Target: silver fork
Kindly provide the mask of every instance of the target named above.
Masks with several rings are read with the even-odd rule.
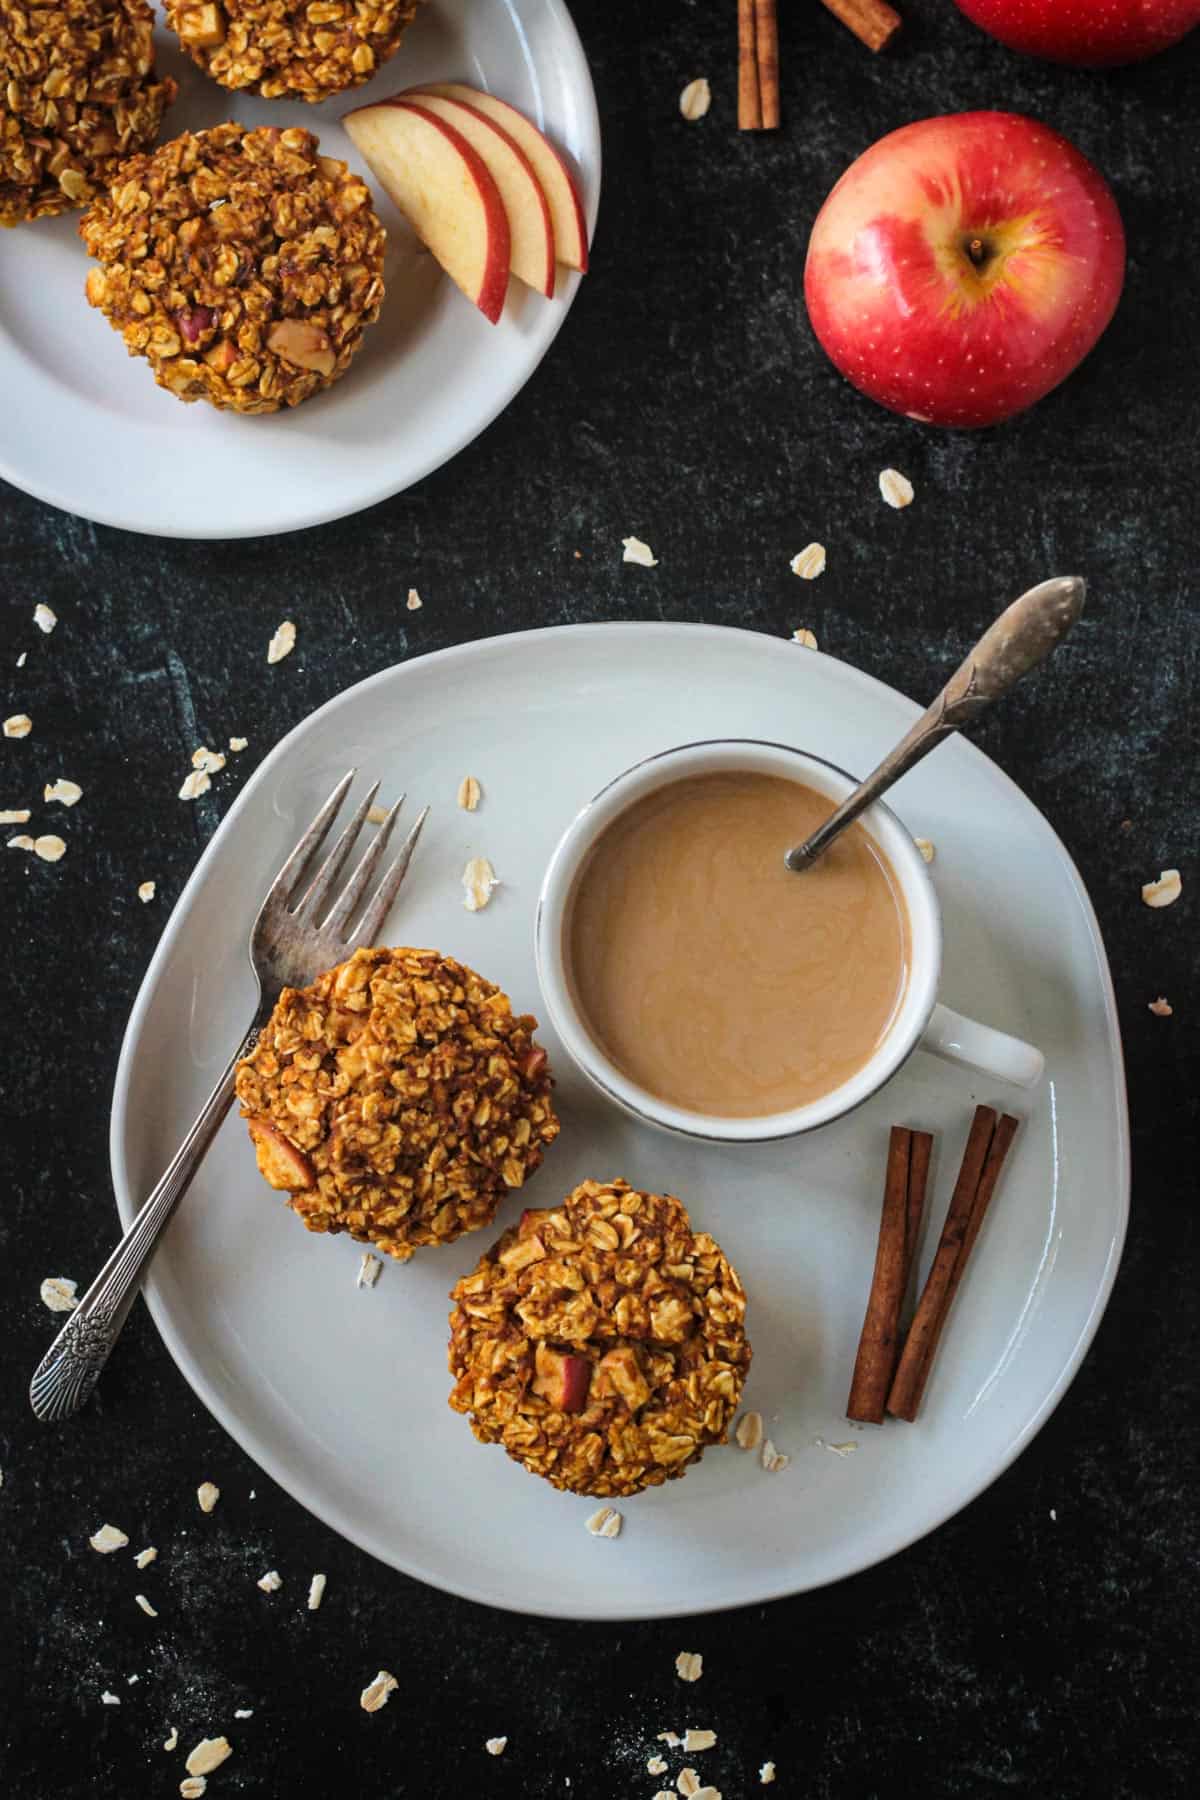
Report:
[[[39,1364],[30,1384],[30,1402],[38,1418],[53,1423],[73,1415],[89,1398],[127,1318],[147,1266],[172,1215],[196,1173],[234,1099],[236,1063],[252,1050],[284,986],[304,987],[324,970],[343,960],[356,944],[371,944],[386,919],[404,879],[429,809],[423,809],[367,905],[362,905],[375,878],[405,796],[395,802],[339,894],[336,888],[379,787],[371,787],[319,868],[316,861],[357,772],[352,768],[339,782],[276,876],[252,928],[248,952],[258,992],[252,1023],[162,1177]]]

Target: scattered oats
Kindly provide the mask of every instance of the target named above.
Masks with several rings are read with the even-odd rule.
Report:
[[[411,611],[420,610],[423,604],[420,596],[418,592],[415,588],[410,588],[407,595],[406,606],[407,610]]]
[[[1148,1009],[1155,1015],[1159,1017],[1171,1017],[1174,1010],[1165,997],[1160,996],[1148,1004]]]
[[[76,783],[66,778],[58,778],[55,782],[44,786],[43,798],[45,803],[58,802],[68,807],[75,805],[82,796],[83,789]]]
[[[101,1695],[102,1704],[109,1706],[119,1706],[121,1703],[120,1697],[116,1695],[108,1690],[104,1690]]]
[[[378,826],[384,823],[388,815],[388,808],[374,802],[368,809],[366,817],[368,823]]]
[[[30,809],[26,808],[0,810],[0,824],[15,824],[28,822],[30,816]]]
[[[646,1769],[649,1774],[656,1776],[667,1772],[669,1766],[665,1758],[656,1753],[647,1760]]]
[[[169,1734],[162,1747],[164,1751],[169,1752],[173,1751],[177,1748],[179,1740],[178,1728],[172,1725],[169,1729]]]
[[[820,576],[826,568],[826,549],[820,542],[812,541],[791,559],[790,567],[793,574],[805,580],[812,580]]]
[[[150,1546],[136,1554],[135,1559],[136,1566],[140,1569],[144,1569],[155,1561],[159,1555],[156,1547]]]
[[[709,1785],[706,1785],[697,1790],[694,1800],[723,1800],[721,1791]]]
[[[90,1546],[96,1551],[102,1554],[109,1554],[128,1545],[129,1540],[126,1534],[118,1528],[110,1524],[104,1524],[89,1540]]]
[[[1141,893],[1144,903],[1151,907],[1160,908],[1173,904],[1180,896],[1182,889],[1181,873],[1176,869],[1167,869],[1162,871],[1158,880],[1142,886]]]
[[[19,834],[7,840],[7,847],[29,852],[34,850],[34,839],[27,834]]]
[[[220,1497],[220,1488],[210,1481],[204,1481],[196,1491],[196,1497],[202,1513],[208,1514],[212,1512]]]
[[[19,670],[25,666],[27,659],[27,652],[22,651],[16,661],[16,666]]]
[[[686,1682],[694,1682],[701,1677],[703,1670],[703,1659],[701,1653],[693,1652],[680,1652],[675,1661],[675,1667],[678,1678]]]
[[[459,786],[457,796],[457,803],[459,808],[470,812],[477,810],[481,797],[481,787],[477,779],[469,775],[464,777]]]
[[[687,1800],[693,1800],[700,1790],[701,1782],[695,1770],[688,1765],[680,1770],[676,1782],[677,1792]]]
[[[291,620],[284,620],[271,639],[267,651],[267,660],[269,664],[277,663],[287,656],[294,648],[296,640],[296,626]]]
[[[179,1790],[182,1800],[200,1800],[206,1791],[207,1783],[205,1776],[188,1776],[181,1781]]]
[[[363,1253],[356,1279],[356,1286],[360,1288],[372,1288],[376,1285],[383,1266],[382,1260],[370,1253]]]
[[[51,608],[44,603],[39,603],[35,606],[33,618],[35,623],[43,633],[47,635],[53,631],[58,621],[57,616]]]
[[[461,880],[465,890],[464,907],[471,912],[480,911],[488,905],[498,881],[490,861],[483,857],[476,857],[467,862]]]
[[[657,566],[657,561],[648,545],[635,536],[623,538],[623,562],[650,568]]]
[[[211,779],[208,773],[202,770],[193,770],[186,778],[179,791],[178,798],[184,801],[192,801],[207,793],[211,787]]]
[[[763,1425],[762,1416],[758,1411],[746,1411],[739,1420],[735,1433],[735,1439],[739,1447],[745,1451],[751,1451],[757,1448],[761,1442]]]
[[[895,509],[900,509],[912,503],[914,496],[914,489],[910,480],[900,472],[892,468],[886,468],[879,475],[879,487],[882,497],[887,504]]]
[[[127,1676],[127,1684],[132,1685],[136,1684],[140,1679],[138,1674],[134,1673]]]
[[[1057,1514],[1056,1509],[1052,1508],[1049,1511],[1049,1516],[1052,1522],[1057,1522]]]
[[[586,1519],[586,1528],[591,1535],[604,1538],[616,1538],[620,1533],[623,1522],[623,1514],[610,1507],[602,1507]]]
[[[21,713],[12,715],[4,720],[2,729],[5,737],[12,738],[22,738],[28,735],[32,728],[32,721],[28,714]]]
[[[56,863],[66,854],[67,845],[63,838],[55,834],[45,834],[37,837],[33,843],[33,851],[40,859],[50,863]]]
[[[770,1438],[764,1438],[761,1450],[761,1466],[767,1472],[779,1472],[787,1468],[790,1462],[790,1457],[778,1451]]]
[[[688,1753],[703,1751],[713,1747],[717,1741],[716,1734],[712,1730],[704,1729],[689,1729],[685,1732],[683,1748]]]
[[[282,1586],[282,1580],[277,1571],[272,1569],[266,1572],[256,1583],[260,1590],[267,1594],[277,1592]]]
[[[658,1733],[658,1741],[664,1742],[670,1747],[677,1747],[682,1743],[682,1739],[676,1732],[670,1730]]]
[[[77,1305],[77,1284],[75,1280],[63,1277],[52,1277],[44,1279],[40,1287],[40,1296],[45,1306],[53,1312],[69,1312],[74,1310]]]
[[[234,753],[239,753],[247,747],[248,743],[248,739],[240,736],[235,736],[229,738],[228,745],[229,750]]]
[[[147,903],[155,898],[156,888],[156,881],[148,880],[141,883],[137,890],[137,897],[143,903]]]
[[[695,122],[707,114],[711,104],[711,91],[708,79],[701,77],[692,80],[683,89],[678,102],[682,116],[689,122]]]
[[[193,752],[191,760],[193,768],[209,774],[217,773],[225,767],[227,759],[224,753],[213,751],[202,745]]]
[[[159,1615],[157,1611],[152,1605],[144,1594],[135,1594],[135,1599],[136,1603],[147,1616],[156,1619]]]
[[[186,1759],[185,1767],[190,1775],[197,1776],[207,1775],[223,1764],[232,1753],[232,1747],[224,1735],[216,1738],[206,1738],[197,1743]]]
[[[387,1671],[380,1670],[374,1679],[360,1694],[360,1704],[363,1710],[373,1713],[386,1704],[390,1694],[398,1685],[396,1678]]]
[[[234,1714],[234,1718],[240,1720],[249,1718],[253,1716],[253,1709],[241,1708],[243,1709],[235,1709]]]
[[[818,649],[818,641],[815,634],[808,628],[802,627],[794,630],[792,634],[792,641],[804,648],[814,650]]]
[[[814,1446],[823,1449],[844,1458],[856,1452],[858,1445],[856,1441],[845,1441],[837,1443],[828,1442],[818,1435],[813,1440]]]
[[[773,1783],[776,1778],[776,1769],[773,1761],[767,1761],[759,1769],[759,1779],[761,1784],[766,1785]]]
[[[504,1752],[508,1740],[506,1736],[490,1738],[486,1740],[485,1747],[488,1754],[494,1756],[499,1756]]]
[[[673,1790],[660,1790],[653,1796],[653,1800],[677,1800]]]
[[[311,1611],[318,1610],[321,1606],[325,1591],[327,1579],[325,1573],[316,1573],[311,1578],[307,1601],[307,1609]]]
[[[921,837],[915,837],[913,841],[926,864],[932,864],[936,856],[936,848],[931,840]]]

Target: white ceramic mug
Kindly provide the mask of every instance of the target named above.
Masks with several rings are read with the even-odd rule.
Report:
[[[1009,1083],[1031,1088],[1041,1078],[1045,1061],[1037,1048],[956,1013],[937,1001],[944,945],[939,903],[925,863],[909,833],[888,807],[877,801],[860,820],[894,873],[909,914],[910,962],[907,986],[892,1023],[867,1063],[825,1096],[788,1111],[750,1117],[710,1116],[672,1105],[634,1082],[613,1063],[590,1033],[576,1005],[567,973],[565,943],[569,906],[578,872],[599,835],[629,806],[663,786],[690,777],[723,772],[760,773],[797,781],[829,798],[832,810],[857,784],[854,778],[822,759],[783,745],[747,740],[697,742],[649,757],[616,777],[581,810],[558,843],[544,878],[535,919],[535,951],[540,983],[549,1017],[575,1063],[608,1097],[637,1118],[685,1135],[724,1142],[760,1141],[797,1135],[819,1127],[854,1109],[889,1080],[917,1047]]]

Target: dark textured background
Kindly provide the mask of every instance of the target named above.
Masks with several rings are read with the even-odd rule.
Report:
[[[13,854],[0,861],[7,950],[0,1225],[6,1292],[0,1417],[3,1791],[16,1797],[175,1794],[181,1764],[158,1749],[169,1719],[184,1742],[228,1727],[238,1754],[209,1785],[217,1795],[649,1796],[648,1738],[681,1714],[675,1652],[701,1648],[707,1669],[686,1710],[721,1737],[701,1765],[729,1800],[756,1792],[759,1761],[776,1759],[779,1796],[1159,1796],[1193,1792],[1197,1746],[1197,965],[1196,462],[1200,38],[1144,67],[1101,77],[1034,65],[992,44],[943,0],[903,0],[910,25],[897,52],[876,61],[812,0],[781,6],[785,126],[777,135],[737,136],[732,0],[576,1],[605,124],[606,182],[592,272],[547,363],[485,437],[418,488],[354,520],[289,539],[215,546],[142,540],[58,514],[10,489],[0,493],[4,712],[29,710],[35,735],[1,746],[3,806],[65,772],[83,784],[84,802],[58,819],[71,849],[56,868]],[[1080,568],[1093,582],[1090,612],[1067,653],[980,735],[1058,827],[1092,891],[1111,952],[1127,1048],[1135,1140],[1135,1206],[1126,1260],[1099,1337],[1068,1397],[1025,1457],[962,1515],[898,1558],[830,1591],[711,1621],[607,1629],[510,1618],[444,1597],[365,1560],[277,1490],[198,1407],[139,1307],[97,1402],[69,1429],[39,1430],[24,1405],[27,1375],[56,1325],[37,1297],[44,1274],[91,1275],[114,1231],[105,1142],[113,1070],[128,1010],[166,914],[238,785],[275,740],[338,689],[403,657],[511,627],[654,614],[784,631],[808,622],[825,648],[916,694],[929,694],[997,603],[1036,577]],[[816,207],[846,162],[882,132],[922,114],[984,105],[1029,110],[1065,130],[1111,177],[1129,230],[1129,284],[1115,323],[1087,366],[1032,414],[995,433],[944,436],[887,416],[844,386],[810,340],[801,303],[802,252]],[[154,1623],[128,1604],[129,1571],[92,1555],[86,1537],[106,1517],[169,1553],[170,1605]],[[236,732],[251,746],[195,808],[174,798],[189,750]],[[306,1616],[298,1577],[273,1601],[246,1586],[272,1565],[330,1575],[324,1611]],[[1143,908],[1138,887],[1167,863],[1184,870],[1185,898],[1165,913]],[[901,516],[880,506],[873,482],[887,463],[913,477],[918,502]],[[357,1709],[359,1687],[382,1663],[403,1688],[373,1721]],[[829,546],[828,573],[801,587],[786,564],[812,536]],[[285,613],[299,623],[298,652],[268,673],[262,647]],[[711,115],[685,125],[676,96],[700,72],[714,84]],[[619,540],[644,535],[662,562],[653,573],[621,566]],[[193,1492],[206,1477],[224,1493],[201,1535]],[[29,622],[39,597],[61,617],[47,640]],[[511,1740],[498,1762],[481,1751],[493,1732]],[[1168,1021],[1146,1011],[1160,991],[1176,1005]],[[147,875],[160,887],[150,907],[134,897]]]

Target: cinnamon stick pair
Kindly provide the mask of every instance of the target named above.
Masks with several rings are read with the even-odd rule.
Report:
[[[739,52],[738,125],[740,130],[775,129],[780,122],[777,19],[776,0],[738,0],[738,46]]]
[[[935,1257],[902,1348],[899,1337],[900,1312],[912,1270],[923,1207],[932,1141],[931,1135],[898,1127],[892,1131],[875,1268],[846,1415],[861,1422],[882,1423],[884,1411],[911,1422],[917,1415],[944,1327],[1020,1121],[984,1105],[976,1108],[957,1180]]]

